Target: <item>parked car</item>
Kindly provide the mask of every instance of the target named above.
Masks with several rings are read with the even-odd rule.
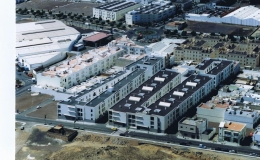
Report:
[[[125,136],[125,133],[121,133],[118,135],[122,136]]]
[[[229,150],[230,153],[236,153],[236,151],[234,150]]]
[[[24,126],[21,126],[20,129],[23,130],[24,130]]]
[[[36,109],[40,109],[41,107],[42,106],[37,106]]]
[[[116,127],[112,127],[111,130],[116,131],[117,131],[117,128]]]

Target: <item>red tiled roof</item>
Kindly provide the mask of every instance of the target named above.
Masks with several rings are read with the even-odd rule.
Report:
[[[84,41],[88,41],[95,42],[99,40],[107,37],[111,35],[109,34],[104,33],[100,32],[102,33],[98,33],[94,35],[88,37],[84,39]]]

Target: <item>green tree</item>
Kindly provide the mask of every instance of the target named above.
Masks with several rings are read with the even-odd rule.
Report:
[[[130,28],[133,26],[129,25],[127,26]]]
[[[166,35],[170,33],[170,32],[171,31],[168,30],[164,31],[164,35],[165,33]]]
[[[186,31],[182,31],[181,35],[184,36],[188,35],[187,34],[187,32]]]
[[[105,22],[103,21],[100,23],[103,25],[105,25]]]
[[[192,36],[196,36],[198,34],[194,31],[192,31],[191,34]]]
[[[122,26],[122,29],[125,30],[126,28],[126,26]]]
[[[246,40],[245,39],[245,37],[241,36],[240,37],[240,41]]]

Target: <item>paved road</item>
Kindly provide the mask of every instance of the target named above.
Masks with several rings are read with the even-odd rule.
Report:
[[[80,124],[76,122],[75,125],[76,128],[84,128],[84,130],[96,132],[111,134],[112,132],[113,131],[109,128],[107,128],[106,129],[105,124],[100,124],[88,125]],[[16,116],[16,120],[18,121],[27,122],[34,122],[44,124],[45,122],[45,120],[40,118],[28,117],[21,115],[17,114]],[[66,127],[69,127],[74,128],[74,123],[72,122],[62,121],[56,120],[52,120],[46,119],[46,124],[55,125],[62,124]]]
[[[16,89],[16,96],[18,96],[29,90],[30,88],[33,83],[31,79],[31,77],[29,77],[23,72],[18,72],[17,70],[17,66],[16,68],[16,79],[18,79],[24,82],[24,85],[19,88]]]
[[[179,144],[184,142],[188,144],[189,145],[197,147],[201,144],[205,145],[207,148],[211,148],[214,149],[219,148],[223,149],[227,151],[231,150],[235,150],[239,153],[247,154],[260,152],[260,151],[259,151],[252,149],[248,146],[230,146],[213,143],[204,142],[194,141],[184,139],[180,139],[175,136],[168,135],[166,136],[162,136],[151,134],[132,132],[132,131],[130,132],[125,132],[126,136],[128,136],[145,139],[156,141],[163,141],[169,143],[174,143]],[[188,143],[191,142],[191,144]]]

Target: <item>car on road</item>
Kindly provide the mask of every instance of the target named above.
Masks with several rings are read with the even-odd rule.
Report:
[[[122,136],[126,136],[125,133],[121,133],[118,135]]]
[[[236,151],[234,150],[229,150],[229,153],[236,153]]]
[[[42,106],[37,106],[36,109],[40,109],[41,107]]]
[[[116,131],[117,131],[117,128],[116,127],[112,127],[111,130]]]
[[[23,130],[24,130],[24,126],[21,126],[20,129]]]
[[[182,145],[189,146],[189,144],[185,142],[181,142],[178,144]]]

